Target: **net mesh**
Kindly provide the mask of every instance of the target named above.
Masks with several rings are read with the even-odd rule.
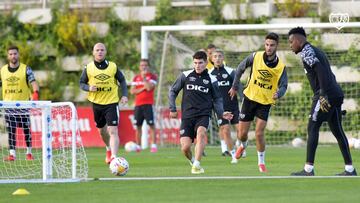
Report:
[[[272,107],[265,134],[267,143],[275,145],[282,144],[288,144],[293,138],[298,137],[306,139],[307,133],[307,122],[310,111],[312,93],[310,86],[303,69],[303,65],[299,56],[292,53],[289,47],[287,33],[291,27],[283,29],[260,30],[192,31],[164,31],[148,32],[149,59],[151,59],[152,65],[162,79],[159,83],[157,110],[161,112],[168,108],[168,91],[175,79],[181,72],[192,68],[192,55],[195,51],[206,48],[209,43],[213,44],[225,52],[225,61],[228,67],[236,68],[241,61],[252,52],[264,50],[264,37],[270,31],[278,33],[280,38],[277,54],[284,62],[287,67],[287,72],[289,81],[287,94]],[[360,52],[360,29],[348,27],[340,30],[333,28],[327,28],[305,29],[308,34],[308,41],[320,48],[325,52],[330,62],[332,70],[344,92],[345,98],[342,108],[348,112],[343,117],[343,127],[348,137],[360,138],[360,82],[360,61],[357,56]],[[179,136],[173,133],[166,132],[167,126],[161,123],[169,124],[168,117],[165,113],[158,113],[158,128],[160,128],[158,135],[162,143],[172,145]],[[320,130],[320,142],[330,143],[337,142],[325,123]],[[210,144],[218,144],[219,142],[215,120],[209,134]],[[249,131],[250,144],[254,144],[254,124]],[[241,83],[245,85],[250,68],[241,77]],[[182,99],[180,93],[177,100],[178,110]],[[179,120],[176,124],[180,125]],[[232,135],[236,134],[233,130]]]
[[[6,108],[4,107],[0,109],[0,135],[1,151],[0,174],[0,179],[42,179],[42,174],[42,112],[41,108],[22,109]],[[51,107],[51,119],[50,126],[52,137],[52,178],[59,179],[63,179],[72,178],[72,134],[74,130],[76,134],[76,178],[87,178],[88,168],[86,156],[78,129],[72,127],[71,123],[72,118],[77,118],[76,111],[74,113],[69,105],[65,105]],[[16,157],[15,161],[8,160],[11,150],[16,146]],[[33,156],[33,160],[28,160],[29,146],[31,146],[31,153]],[[31,137],[29,141],[25,141],[27,137]],[[16,145],[14,143],[14,138],[16,141]],[[30,136],[26,135],[30,132]]]

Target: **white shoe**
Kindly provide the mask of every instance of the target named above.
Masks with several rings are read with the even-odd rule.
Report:
[[[192,166],[192,168],[191,173],[194,174],[200,174],[204,173],[204,169],[200,166],[196,167],[197,166]]]
[[[238,159],[237,159],[233,157],[231,161],[231,164],[237,164],[238,163]]]
[[[246,158],[246,149],[244,149],[243,154],[242,152],[241,158]]]

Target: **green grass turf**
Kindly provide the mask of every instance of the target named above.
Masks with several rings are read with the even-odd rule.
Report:
[[[311,178],[289,179],[238,179],[164,180],[92,181],[76,183],[28,184],[0,184],[0,202],[32,202],[36,203],[47,202],[171,202],[358,202],[360,198],[359,190],[360,186],[360,178],[331,178],[317,179]],[[205,174],[197,175],[192,175],[190,166],[180,152],[179,148],[160,148],[158,153],[152,154],[147,151],[139,153],[128,153],[120,152],[130,163],[129,173],[124,177],[196,177],[219,176],[287,176],[292,172],[302,169],[305,158],[305,148],[297,148],[268,146],[266,153],[266,164],[269,171],[266,175],[258,173],[256,149],[252,147],[248,148],[248,156],[244,159],[240,159],[238,164],[234,165],[230,164],[230,157],[221,157],[219,148],[206,148],[207,155],[201,163],[205,170]],[[343,170],[343,162],[338,146],[319,146],[316,157],[315,174],[319,176],[331,176]],[[86,150],[89,161],[89,178],[113,178],[104,162],[104,149],[93,148]],[[10,194],[19,188],[25,188],[32,194],[24,196],[14,196]],[[360,166],[360,150],[351,150],[355,166]]]

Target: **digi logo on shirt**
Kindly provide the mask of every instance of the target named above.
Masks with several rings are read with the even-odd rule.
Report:
[[[230,86],[230,81],[218,81],[218,85],[219,87],[222,86]]]
[[[199,91],[204,93],[208,93],[209,92],[209,88],[204,87],[199,85],[187,84],[186,87],[187,90],[192,90]]]

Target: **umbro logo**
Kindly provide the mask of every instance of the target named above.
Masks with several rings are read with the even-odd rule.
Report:
[[[19,78],[14,76],[12,76],[6,79],[6,80],[11,83],[15,83],[15,82],[19,81]]]
[[[260,74],[261,75],[265,78],[271,78],[272,76],[272,74],[267,70],[258,70],[258,71]]]
[[[101,81],[104,81],[110,78],[111,77],[103,73],[100,74],[95,76],[94,78],[95,78]]]

